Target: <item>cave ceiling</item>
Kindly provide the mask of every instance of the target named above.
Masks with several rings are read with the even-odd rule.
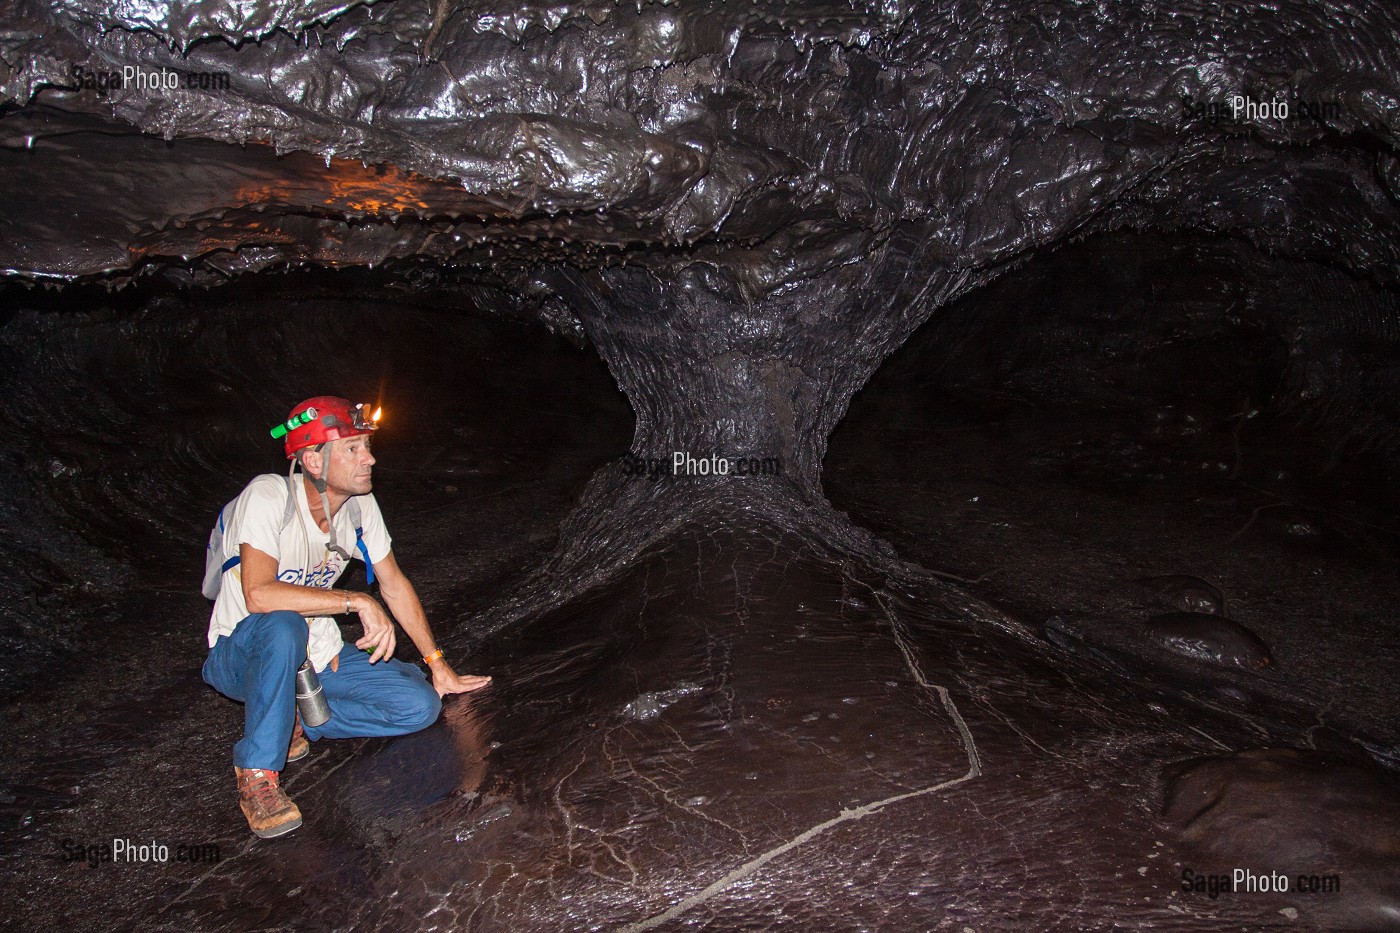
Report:
[[[1352,2],[1208,3],[752,3],[228,2],[18,2],[0,4],[0,205],[0,267],[11,280],[124,282],[150,275],[214,285],[246,272],[310,265],[343,268],[405,261],[483,276],[564,262],[584,270],[632,264],[704,278],[707,288],[753,300],[826,275],[857,277],[865,288],[912,282],[902,300],[942,301],[1029,253],[1075,236],[1126,225],[1235,234],[1272,253],[1323,258],[1388,283],[1395,280],[1400,181],[1400,17],[1386,5]],[[1242,97],[1257,110],[1236,114],[1229,102]]]

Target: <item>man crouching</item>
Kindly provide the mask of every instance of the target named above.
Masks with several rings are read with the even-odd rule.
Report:
[[[322,396],[300,403],[274,435],[285,433],[285,454],[293,462],[288,476],[258,475],[220,514],[222,541],[212,589],[218,589],[208,630],[209,653],[202,678],[224,695],[245,704],[244,736],[233,748],[240,805],[254,834],[264,838],[282,835],[301,825],[301,812],[278,785],[284,764],[309,754],[309,740],[400,735],[422,730],[438,717],[442,696],[484,688],[490,677],[456,675],[438,649],[416,592],[397,564],[380,510],[372,493],[370,435],[378,426],[364,405],[354,406],[342,398]],[[303,725],[295,709],[296,670],[308,659],[318,675],[332,715],[322,726]],[[369,581],[377,580],[393,617],[369,594],[330,590],[353,556],[352,549],[366,562]],[[432,686],[417,667],[394,659],[396,618],[431,670]],[[332,615],[357,613],[365,633],[353,646],[344,644]]]

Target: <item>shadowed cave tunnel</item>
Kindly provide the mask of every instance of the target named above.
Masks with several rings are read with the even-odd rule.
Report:
[[[9,919],[18,929],[808,930],[1400,929],[1400,735],[1397,713],[1400,399],[1400,19],[1362,3],[1199,4],[729,3],[122,3],[4,3],[0,52],[0,695],[4,708],[0,849]],[[324,741],[282,776],[307,823],[280,840],[250,837],[227,770],[242,715],[199,680],[208,610],[195,582],[211,517],[251,476],[284,467],[266,431],[298,399],[326,391],[383,402],[375,485],[400,557],[457,669],[494,675],[488,691],[449,699],[433,727],[397,740]],[[168,846],[168,860],[104,861],[116,839]],[[1219,889],[1234,869],[1288,880],[1287,891]],[[676,452],[730,468],[724,475],[667,472]]]

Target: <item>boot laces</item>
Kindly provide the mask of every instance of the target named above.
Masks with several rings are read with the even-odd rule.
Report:
[[[278,785],[278,772],[257,769],[252,772],[251,778],[247,786],[249,791],[259,806],[268,811],[276,811],[281,805],[283,795]]]

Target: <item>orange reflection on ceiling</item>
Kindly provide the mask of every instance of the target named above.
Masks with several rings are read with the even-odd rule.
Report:
[[[318,206],[333,212],[372,215],[389,215],[430,209],[429,198],[436,194],[439,204],[461,200],[463,191],[459,187],[400,169],[392,164],[366,166],[356,159],[333,159],[328,167],[317,161],[310,172],[310,157],[280,178],[247,178],[234,193],[233,206],[246,207],[282,205],[300,208]]]

